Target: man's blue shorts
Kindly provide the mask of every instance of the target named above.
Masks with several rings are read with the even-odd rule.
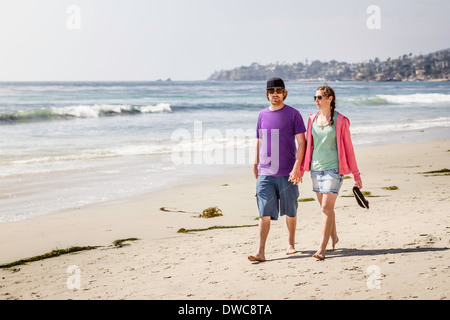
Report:
[[[292,182],[288,181],[289,177],[287,176],[269,176],[259,175],[257,179],[256,188],[257,203],[260,217],[266,216],[270,216],[272,220],[277,220],[279,215],[286,215],[290,217],[296,217],[298,205],[298,200],[299,194],[298,185],[294,185]]]

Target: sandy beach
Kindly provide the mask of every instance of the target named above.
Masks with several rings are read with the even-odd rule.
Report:
[[[77,252],[0,270],[0,300],[19,299],[229,299],[256,300],[339,299],[450,299],[450,217],[449,213],[450,186],[448,173],[423,173],[449,168],[450,140],[355,148],[364,186],[363,191],[371,191],[369,211],[359,207],[352,195],[353,179],[345,179],[336,206],[336,219],[339,242],[335,251],[328,253],[325,260],[318,261],[310,256],[317,250],[320,233],[321,216],[317,201],[300,202],[296,238],[297,254],[286,256],[287,234],[284,218],[272,223],[266,250],[266,263],[250,263],[246,257],[256,252],[258,215],[255,198],[255,180],[249,167],[238,173],[208,177],[202,183],[187,184],[116,202],[77,209],[23,221],[0,224],[0,265],[74,246],[99,246],[93,250]],[[315,197],[308,172],[300,186],[300,199]],[[215,205],[222,210],[224,216],[207,219],[197,217],[203,210]],[[176,233],[180,228],[200,229],[214,226],[239,226],[239,228],[216,229],[186,233]],[[139,238],[122,247],[113,246],[114,240]]]

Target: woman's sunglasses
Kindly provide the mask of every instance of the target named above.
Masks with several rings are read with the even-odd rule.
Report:
[[[324,97],[320,95],[317,96],[314,96],[314,101],[316,101],[316,99],[320,100]]]

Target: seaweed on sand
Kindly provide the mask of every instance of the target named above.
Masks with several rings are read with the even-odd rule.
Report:
[[[202,214],[199,215],[199,217],[204,218],[211,218],[221,216],[223,216],[222,211],[222,210],[217,207],[210,207],[208,208],[203,210]]]

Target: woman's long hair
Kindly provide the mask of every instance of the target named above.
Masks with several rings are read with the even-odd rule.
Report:
[[[316,91],[318,90],[322,90],[324,95],[327,97],[333,97],[333,99],[331,102],[331,118],[328,125],[333,126],[334,122],[334,120],[333,119],[336,106],[336,98],[334,90],[326,84],[322,85],[323,86],[318,87]]]

